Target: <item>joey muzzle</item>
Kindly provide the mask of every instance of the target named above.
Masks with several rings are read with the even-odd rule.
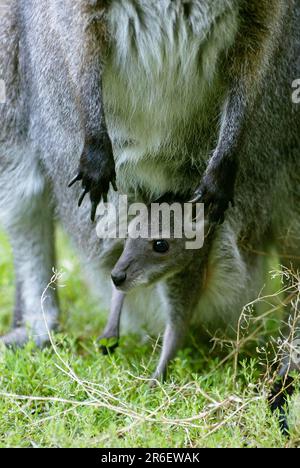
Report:
[[[127,276],[125,272],[112,272],[111,277],[112,280],[115,286],[118,287],[122,285],[126,280]]]

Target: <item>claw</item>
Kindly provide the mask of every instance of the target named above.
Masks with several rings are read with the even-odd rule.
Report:
[[[93,222],[95,221],[96,213],[98,205],[98,203],[96,202],[92,202],[91,217],[91,221]]]
[[[85,188],[82,193],[79,199],[78,203],[78,207],[81,207],[83,201],[85,197],[89,191],[87,188]]]
[[[116,185],[116,180],[115,179],[111,181],[112,186],[115,192],[116,191],[117,193],[118,189],[117,184]]]
[[[196,193],[194,198],[188,202],[194,204],[198,202],[202,199],[203,195],[202,191],[201,191],[197,193]]]
[[[86,195],[90,192],[91,208],[90,218],[94,222],[96,217],[97,207],[101,200],[101,197],[106,203],[107,199],[103,194],[103,192],[107,192],[109,187],[109,183],[112,179],[112,185],[116,191],[117,189],[115,178],[116,180],[115,166],[109,137],[104,133],[99,136],[87,138],[80,160],[79,167],[77,171],[77,175],[72,179],[68,186],[72,187],[76,182],[81,181],[82,189],[78,204],[79,208],[81,206]]]
[[[70,182],[68,185],[68,188],[70,188],[77,182],[82,180],[82,176],[79,172]]]

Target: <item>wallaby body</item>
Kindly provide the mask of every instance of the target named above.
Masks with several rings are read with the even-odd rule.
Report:
[[[140,1],[132,0],[101,2],[101,18],[94,1],[21,0],[13,2],[5,1],[0,24],[1,47],[0,51],[1,71],[7,87],[7,103],[0,106],[0,219],[8,232],[13,246],[17,281],[17,314],[19,329],[3,339],[10,344],[27,340],[27,324],[39,343],[47,339],[40,304],[40,297],[49,280],[54,262],[53,214],[54,210],[75,242],[83,260],[93,273],[98,291],[107,299],[111,292],[109,273],[120,251],[119,242],[110,241],[100,242],[89,218],[90,205],[86,200],[81,210],[75,205],[80,193],[78,188],[68,190],[67,183],[74,175],[88,140],[102,131],[102,108],[95,77],[102,75],[104,108],[115,159],[118,187],[132,199],[150,201],[168,191],[188,198],[200,184],[199,197],[212,206],[213,218],[220,218],[234,194],[235,208],[228,210],[228,218],[215,240],[215,257],[211,258],[210,287],[203,310],[211,323],[225,312],[235,317],[241,307],[262,282],[263,270],[255,256],[242,256],[237,246],[237,239],[251,232],[251,242],[256,250],[273,246],[286,256],[299,252],[299,182],[300,156],[299,107],[291,102],[291,82],[300,75],[300,33],[299,29],[300,7],[298,0],[246,1],[242,0]],[[160,285],[146,290],[140,289],[128,295],[124,315],[133,331],[145,325],[156,333],[164,329],[169,306],[161,301]],[[98,58],[98,35],[103,26],[102,5],[110,44],[105,47],[105,65],[103,69]],[[54,293],[46,308],[50,328],[55,325],[59,311]],[[105,183],[113,179],[114,167],[105,168]],[[95,180],[101,180],[101,167],[95,166]],[[220,266],[227,260],[226,274]]]
[[[263,280],[265,259],[247,251],[227,220],[223,226],[207,226],[204,247],[195,249],[186,249],[187,238],[182,230],[182,238],[174,238],[174,222],[181,223],[180,219],[174,220],[174,215],[172,221],[171,235],[165,236],[162,226],[156,228],[156,235],[130,236],[131,229],[129,225],[129,236],[125,243],[123,252],[112,272],[114,291],[112,298],[112,306],[108,324],[102,337],[102,344],[108,348],[110,339],[114,349],[119,337],[119,324],[124,300],[137,288],[158,284],[157,291],[166,311],[166,320],[162,352],[159,363],[153,377],[157,379],[164,376],[169,362],[183,344],[190,328],[195,328],[200,339],[215,333],[218,329],[226,336],[235,334],[238,320],[243,307],[258,294]],[[149,210],[148,214],[139,219],[142,233],[148,233],[150,224]]]

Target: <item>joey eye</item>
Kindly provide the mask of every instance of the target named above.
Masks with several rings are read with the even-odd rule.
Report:
[[[166,253],[169,249],[169,243],[165,240],[163,239],[153,240],[153,250],[158,253]]]

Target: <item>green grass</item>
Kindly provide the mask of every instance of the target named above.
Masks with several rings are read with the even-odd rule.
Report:
[[[289,441],[280,434],[276,418],[270,414],[266,400],[268,388],[266,380],[262,375],[265,371],[254,349],[247,349],[240,355],[236,381],[232,359],[225,360],[227,351],[210,353],[210,348],[193,348],[182,351],[171,366],[169,379],[165,384],[151,390],[146,382],[159,354],[153,350],[154,343],[142,344],[133,337],[123,337],[121,346],[113,356],[103,357],[96,346],[96,338],[100,333],[105,321],[105,314],[99,312],[99,305],[90,298],[86,287],[81,278],[78,262],[64,237],[59,233],[59,249],[60,267],[65,271],[64,280],[65,287],[60,289],[62,315],[60,332],[54,335],[55,346],[38,351],[31,342],[24,349],[15,351],[0,348],[0,447],[243,447],[290,447],[300,445],[300,401],[296,395],[291,403],[291,437]],[[9,328],[13,303],[13,274],[11,250],[4,235],[0,233],[0,333],[6,332]]]

